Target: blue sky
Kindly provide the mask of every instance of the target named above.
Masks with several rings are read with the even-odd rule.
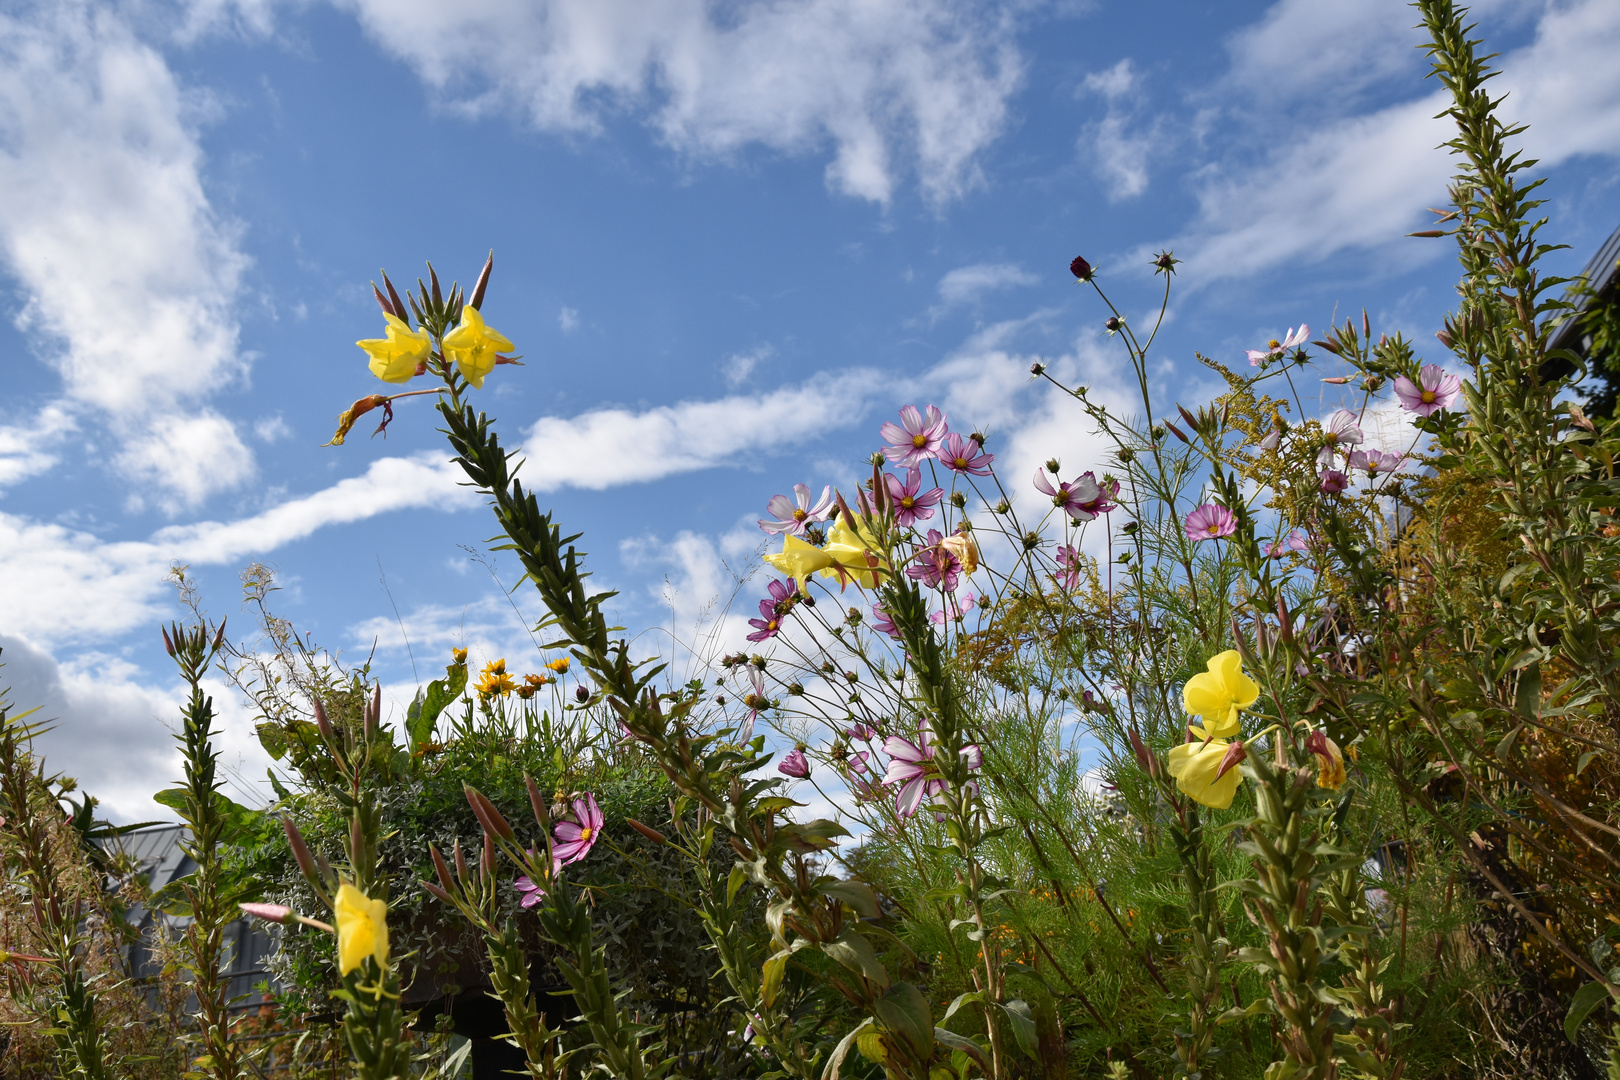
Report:
[[[1426,225],[1450,172],[1410,8],[1394,0],[1163,5],[921,0],[569,0],[60,3],[10,3],[0,15],[0,352],[9,387],[0,429],[0,633],[15,701],[59,719],[44,749],[123,819],[155,815],[147,797],[178,770],[168,735],[178,693],[156,627],[179,612],[162,574],[172,559],[189,562],[210,613],[245,625],[235,575],[254,559],[278,568],[281,612],[351,659],[371,650],[396,705],[459,643],[485,656],[517,655],[528,639],[485,569],[471,560],[493,525],[449,470],[427,406],[404,402],[388,437],[323,448],[339,409],[378,388],[353,342],[382,329],[367,283],[384,266],[403,284],[431,257],[444,276],[470,279],[492,246],[497,262],[484,313],[524,354],[526,367],[498,369],[480,395],[569,529],[583,530],[599,582],[621,589],[621,622],[683,629],[752,566],[765,499],[795,483],[849,483],[898,405],[939,402],[962,428],[986,426],[1010,476],[1053,454],[1089,468],[1096,441],[1023,374],[1037,358],[1129,404],[1098,305],[1065,270],[1083,252],[1127,312],[1144,316],[1156,300],[1147,255],[1165,245],[1186,260],[1158,350],[1157,393],[1193,405],[1215,389],[1192,353],[1228,360],[1303,319],[1318,327],[1367,306],[1377,328],[1431,343],[1455,276],[1449,246],[1402,236]],[[1544,159],[1557,269],[1575,269],[1620,220],[1620,8],[1603,0],[1478,6],[1530,153]],[[252,743],[249,712],[220,687],[229,762],[247,799],[266,765]]]

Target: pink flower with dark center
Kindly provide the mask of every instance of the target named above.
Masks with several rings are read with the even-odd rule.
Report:
[[[1236,530],[1236,517],[1230,509],[1218,503],[1205,503],[1194,509],[1188,516],[1185,522],[1185,534],[1193,541],[1202,541],[1232,535]]]
[[[527,876],[521,876],[516,879],[515,886],[520,896],[520,906],[526,909],[531,908],[541,903],[547,893],[544,888],[536,884]]]
[[[931,777],[934,751],[925,728],[920,731],[918,744],[898,736],[891,736],[885,740],[884,751],[890,758],[888,769],[883,779],[884,786],[902,785],[896,796],[896,812],[903,818],[909,818],[915,814],[926,797],[943,787],[943,780]]]
[[[1084,473],[1071,482],[1060,483],[1055,488],[1047,477],[1047,470],[1039,467],[1034,476],[1034,487],[1051,498],[1053,504],[1074,520],[1085,522],[1096,518],[1097,512],[1087,508],[1106,503],[1105,495],[1090,471]],[[1102,513],[1114,508],[1112,504],[1107,504]]]
[[[830,486],[825,487],[821,496],[812,506],[810,489],[803,483],[793,485],[796,502],[781,494],[774,495],[768,502],[767,511],[775,520],[760,519],[758,523],[763,530],[774,535],[789,533],[802,537],[811,524],[823,522],[828,519],[834,500]]]
[[[1297,530],[1293,530],[1284,538],[1279,538],[1271,544],[1267,551],[1268,556],[1272,558],[1280,558],[1290,550],[1303,553],[1309,549],[1304,535]]]
[[[943,537],[939,531],[930,529],[927,534],[927,542],[915,550],[914,563],[906,572],[908,576],[921,581],[928,587],[952,592],[957,588],[961,565],[955,554],[941,543]]]
[[[749,619],[749,625],[756,630],[747,636],[747,640],[754,642],[764,641],[777,635],[781,629],[781,616],[777,613],[775,604],[769,599],[759,601],[760,619]]]
[[[788,776],[801,779],[809,776],[811,769],[805,754],[805,747],[800,745],[786,755],[778,765],[778,771]]]
[[[1324,443],[1318,454],[1318,467],[1328,469],[1334,462],[1337,451],[1343,449],[1348,455],[1349,447],[1361,444],[1364,440],[1364,434],[1355,415],[1347,410],[1339,409],[1322,424],[1322,436]]]
[[[600,837],[604,819],[593,794],[587,793],[582,797],[572,800],[572,819],[558,822],[554,829],[555,844],[553,851],[554,860],[558,866],[565,866],[584,859]]]
[[[1081,580],[1082,554],[1079,548],[1065,545],[1059,547],[1056,552],[1058,571],[1054,578],[1061,588],[1071,590],[1077,588]]]
[[[1308,340],[1309,326],[1302,323],[1296,332],[1291,326],[1282,341],[1274,339],[1268,341],[1266,350],[1246,350],[1251,366],[1260,366],[1274,358],[1280,358],[1287,350],[1301,346]]]
[[[956,473],[983,476],[990,476],[994,455],[985,453],[978,442],[956,433],[951,433],[946,436],[937,459],[948,469]]]
[[[1375,449],[1370,449],[1365,451],[1357,451],[1351,455],[1348,467],[1352,470],[1365,472],[1369,479],[1375,479],[1379,476],[1397,470],[1405,459],[1402,455]]]
[[[1460,393],[1462,381],[1456,376],[1448,374],[1439,365],[1427,364],[1420,369],[1418,382],[1414,383],[1403,375],[1394,380],[1393,389],[1403,408],[1425,418],[1440,410],[1449,409]]]
[[[964,593],[959,597],[952,592],[946,595],[945,607],[930,616],[931,621],[936,624],[944,624],[947,620],[960,621],[977,606],[977,599],[973,593]]]
[[[1099,515],[1108,513],[1116,508],[1116,504],[1110,500],[1118,496],[1119,484],[1117,480],[1110,479],[1099,482],[1095,478],[1093,472],[1087,471],[1076,480],[1077,490],[1083,490],[1085,485],[1094,486],[1097,490],[1097,496],[1089,500],[1081,499],[1077,508],[1085,513],[1084,517],[1071,512],[1071,516],[1083,521],[1089,521]]]
[[[900,640],[901,635],[887,611],[879,604],[874,604],[872,608],[873,618],[873,628],[895,640]]]
[[[880,428],[880,435],[888,444],[882,451],[891,463],[905,467],[915,466],[926,460],[936,458],[948,433],[945,414],[933,404],[926,407],[926,416],[913,405],[907,405],[900,409],[901,425],[886,421]]]
[[[1336,494],[1342,492],[1350,486],[1350,478],[1345,472],[1333,469],[1327,469],[1320,474],[1320,490],[1327,494]]]
[[[914,466],[907,469],[907,477],[904,483],[891,474],[884,474],[889,494],[889,500],[895,511],[897,524],[901,527],[909,527],[919,521],[925,521],[934,516],[934,508],[944,495],[943,488],[935,487],[926,492],[919,493],[922,480],[920,469]]]
[[[796,600],[796,592],[793,585],[790,581],[774,580],[767,583],[767,589],[772,609],[777,615],[783,615],[790,611]]]
[[[843,733],[846,737],[864,740],[870,740],[877,734],[876,729],[868,725],[857,723],[845,729]]]

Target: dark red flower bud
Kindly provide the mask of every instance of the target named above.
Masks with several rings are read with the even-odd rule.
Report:
[[[1106,329],[1112,332],[1117,332],[1120,328],[1122,324],[1120,318],[1111,315],[1105,322]]]
[[[586,687],[578,685],[575,692],[576,700],[581,704],[585,703],[589,700],[590,694]]]
[[[1088,261],[1083,256],[1077,256],[1071,262],[1069,268],[1072,274],[1080,281],[1084,282],[1090,280],[1093,270]]]

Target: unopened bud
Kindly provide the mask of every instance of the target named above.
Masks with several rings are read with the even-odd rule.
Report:
[[[1076,279],[1082,282],[1086,282],[1090,280],[1093,274],[1093,268],[1083,256],[1076,256],[1071,262],[1069,268]]]
[[[176,648],[167,628],[161,628],[161,633],[166,653],[172,657],[176,655]]]
[[[1172,423],[1166,421],[1165,426],[1169,432],[1175,435],[1178,439],[1184,443],[1190,444],[1190,441],[1184,433]]]
[[[381,702],[381,688],[379,682],[374,688],[364,713],[364,731],[366,740],[368,744],[376,734],[380,718]]]
[[[515,835],[514,831],[492,802],[470,785],[464,785],[464,794],[476,817],[487,833],[497,835],[506,840],[512,840]]]
[[[1110,316],[1105,322],[1105,328],[1110,332],[1117,332],[1123,324],[1121,320],[1115,316]]]
[[[493,250],[491,249],[485,264],[481,271],[467,305],[476,310],[481,306],[492,269],[493,259]]]
[[[634,819],[627,818],[625,823],[642,835],[656,844],[666,845],[670,842],[659,832]]]
[[[525,774],[524,780],[531,805],[536,821],[543,832],[551,832],[551,822],[548,810],[539,788],[531,776]]]
[[[437,885],[432,882],[424,881],[419,883],[423,889],[442,901],[453,906],[455,902],[448,890]]]
[[[1436,337],[1446,348],[1450,349],[1454,347],[1454,341],[1453,336],[1447,329],[1443,329],[1436,332]]]
[[[239,903],[239,908],[246,914],[269,922],[286,923],[292,914],[292,909],[283,905],[267,903]]]
[[[1247,753],[1245,744],[1240,741],[1235,741],[1229,744],[1217,770],[1217,779],[1246,759]]]
[[[296,862],[306,879],[312,884],[318,883],[321,879],[316,862],[300,832],[290,818],[282,817],[282,824]]]
[[[434,845],[429,844],[429,849],[435,872],[444,888],[448,890],[455,887],[450,871],[441,854]]]
[[[325,739],[330,740],[334,739],[334,733],[324,707],[319,697],[312,698],[315,721],[320,732]]]
[[[1321,378],[1321,382],[1334,385],[1342,385],[1346,384],[1350,381],[1350,377],[1346,376],[1335,376]]]
[[[1059,472],[1061,467],[1060,462],[1057,458],[1050,458],[1045,463],[1045,467],[1048,472],[1055,475]]]
[[[588,703],[590,696],[590,691],[583,685],[577,685],[575,692],[576,701],[581,704]]]
[[[1029,370],[1031,375],[1038,378],[1044,374],[1046,366],[1043,363],[1037,362],[1032,364]]]

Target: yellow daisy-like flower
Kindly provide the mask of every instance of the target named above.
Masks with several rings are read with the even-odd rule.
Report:
[[[482,697],[504,696],[512,692],[516,687],[515,681],[506,670],[504,658],[487,663],[474,687]]]
[[[1183,697],[1186,713],[1202,717],[1204,729],[1214,738],[1226,738],[1239,732],[1239,712],[1255,703],[1259,694],[1258,685],[1242,671],[1240,654],[1235,650],[1227,650],[1208,660],[1206,672],[1195,675],[1185,684]]]
[[[361,965],[367,956],[373,956],[380,967],[386,967],[388,956],[387,906],[384,901],[371,899],[352,885],[344,883],[339,888],[334,904],[335,919],[337,928],[340,975],[345,976]]]
[[[456,647],[452,649],[453,664],[458,665],[464,665],[467,659],[468,651],[466,648]]]
[[[497,353],[512,351],[514,344],[502,335],[487,326],[478,310],[468,306],[463,308],[460,324],[442,339],[446,356],[455,362],[461,373],[474,388],[481,388],[484,379],[496,365]]]
[[[1242,743],[1232,743],[1212,737],[1202,728],[1192,728],[1196,741],[1175,746],[1168,752],[1168,769],[1180,790],[1199,803],[1218,809],[1229,808],[1243,777],[1235,765],[1247,755]]]
[[[570,664],[570,657],[562,657],[549,662],[545,666],[551,670],[560,674],[565,673],[569,670]]]
[[[388,383],[404,383],[415,375],[418,367],[431,353],[431,339],[425,331],[411,329],[407,323],[392,314],[385,314],[386,338],[358,340],[357,345],[371,357],[369,367],[374,375]]]

